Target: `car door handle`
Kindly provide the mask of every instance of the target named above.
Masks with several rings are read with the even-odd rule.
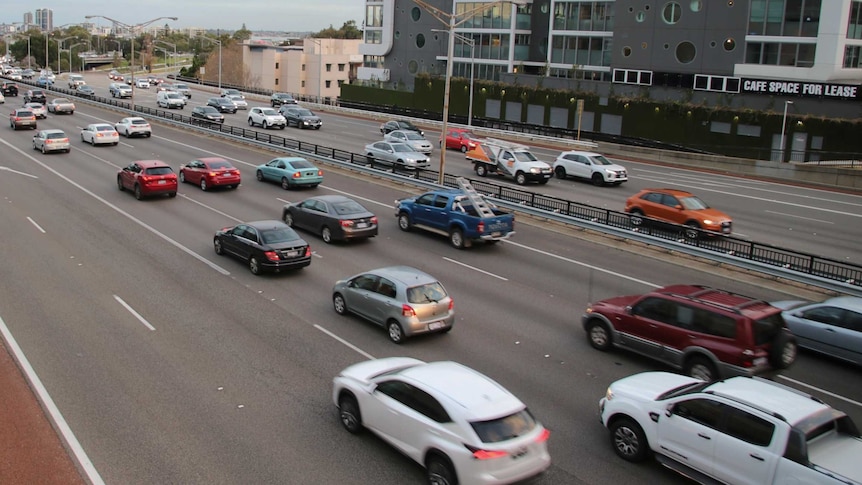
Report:
[[[698,436],[702,438],[707,440],[711,440],[711,437],[702,433],[698,433]]]
[[[765,461],[764,458],[761,457],[753,453],[751,453],[750,456],[755,459],[759,461]]]
[[[825,331],[834,333],[835,331],[835,329],[828,327],[824,327],[824,329]]]

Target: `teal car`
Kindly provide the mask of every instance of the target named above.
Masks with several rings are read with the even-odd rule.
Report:
[[[282,157],[276,158],[265,164],[259,165],[256,169],[256,177],[258,181],[269,181],[281,183],[282,188],[286,190],[295,187],[315,187],[323,182],[323,171],[316,167],[306,159],[297,157]]]

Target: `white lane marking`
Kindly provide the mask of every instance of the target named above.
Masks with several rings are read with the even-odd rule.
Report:
[[[35,158],[4,140],[0,139],[0,143],[5,145],[27,158],[38,164],[43,168],[90,196],[169,243],[170,244],[213,269],[226,276],[231,274],[229,271],[199,255],[185,246],[137,218],[110,202],[86,188]]]
[[[660,285],[612,271],[599,267],[585,263],[561,256],[514,242],[507,239],[502,241],[502,242],[544,255],[597,271],[621,278],[626,280],[631,281],[653,288],[659,288],[663,286]]]
[[[814,390],[857,406],[862,407],[862,402],[856,401],[831,392],[825,390],[802,382],[782,375],[779,375],[778,377],[801,386]]]
[[[315,324],[314,327],[328,335],[332,338],[336,340],[370,360],[372,360],[376,357],[362,350],[349,342],[317,324]]]
[[[36,179],[38,179],[38,176],[37,176],[23,172],[18,171],[4,166],[0,166],[0,171],[7,171],[20,175]]]
[[[829,224],[834,224],[834,222],[819,219],[811,218],[790,214],[779,212],[767,210],[764,212],[768,213],[801,219]]]
[[[219,210],[195,200],[184,194],[178,194],[178,196],[193,203],[210,210],[216,213],[239,223],[244,221]]]
[[[125,142],[121,141],[119,143],[124,146],[131,148],[135,148],[134,146]]]
[[[143,324],[152,331],[157,330],[142,316],[123,300],[123,299],[116,295],[112,295],[114,299],[124,307],[128,311],[134,316]]]
[[[28,216],[27,219],[29,221],[41,232],[42,232],[43,234],[47,232],[37,223],[32,218]]]
[[[478,268],[458,261],[452,259],[447,257],[443,257],[443,259],[450,262],[470,269],[499,279],[504,281],[508,281],[508,279],[504,277],[495,274]]]
[[[58,408],[9,330],[4,321],[0,316],[0,332],[5,340],[8,348],[18,363],[22,371],[26,376],[29,383],[53,423],[55,428],[60,434],[68,449],[72,451],[81,469],[85,473],[91,484],[96,485],[105,485],[103,480],[74,434]]]

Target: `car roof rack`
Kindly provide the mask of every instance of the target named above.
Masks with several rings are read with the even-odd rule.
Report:
[[[767,301],[755,298],[745,295],[725,290],[699,285],[693,285],[701,290],[690,294],[682,294],[671,291],[664,291],[660,293],[669,295],[712,306],[734,312],[741,315],[743,309],[750,306],[759,305],[771,306]],[[702,298],[709,294],[717,294],[715,293],[747,299],[747,301],[734,305],[727,304],[717,301]]]

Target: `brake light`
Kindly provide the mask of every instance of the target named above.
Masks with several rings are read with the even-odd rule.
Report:
[[[508,456],[507,452],[499,450],[485,450],[473,447],[468,445],[467,447],[472,453],[474,459],[479,460],[484,460],[500,458]]]
[[[371,218],[370,221],[373,224],[377,224],[378,222],[378,218],[375,216]]]
[[[209,172],[208,175],[210,177],[216,177],[217,175],[217,173],[215,172]]]
[[[451,311],[453,310],[454,306],[454,300],[450,298],[450,301],[448,306],[448,310]]]
[[[354,225],[354,221],[350,220],[342,220],[341,219],[340,224],[342,227],[350,227]]]
[[[322,177],[323,176],[323,172],[322,170],[318,170],[318,174],[317,175]]]
[[[279,259],[278,253],[275,251],[266,251],[264,254],[268,260],[273,261],[278,261]]]
[[[412,307],[406,304],[402,304],[402,316],[407,317],[415,317],[416,313]]]
[[[292,176],[294,178],[299,178],[303,175],[299,172],[294,172]]]
[[[484,227],[485,229],[484,222],[482,221],[480,221],[477,226],[477,231],[480,233],[484,233]]]
[[[312,253],[312,251],[309,244],[309,246],[306,247],[305,257],[311,257]]]
[[[536,439],[536,443],[540,443],[544,442],[548,440],[550,436],[550,431],[547,429],[543,429],[543,430],[540,434]]]

